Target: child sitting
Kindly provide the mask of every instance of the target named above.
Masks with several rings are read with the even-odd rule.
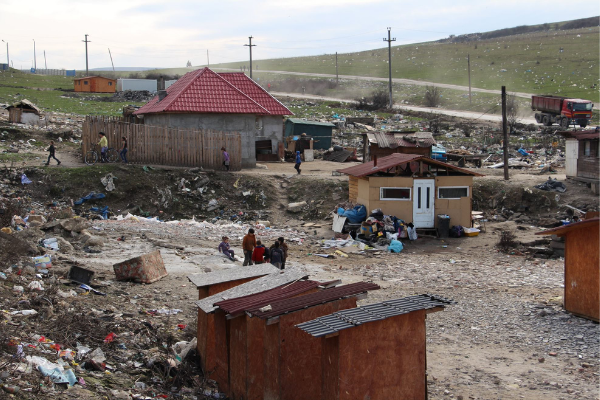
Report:
[[[234,251],[230,249],[229,240],[230,239],[226,236],[222,236],[222,241],[218,247],[218,250],[230,259],[234,261],[235,261],[234,255]]]
[[[257,244],[255,248],[254,249],[252,256],[252,261],[256,264],[261,264],[269,260],[269,250],[263,245],[262,244],[260,240],[257,240]]]

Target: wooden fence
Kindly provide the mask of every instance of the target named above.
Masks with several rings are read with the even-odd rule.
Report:
[[[230,157],[230,170],[241,170],[241,135],[237,132],[225,132],[209,130],[174,128],[127,123],[118,118],[96,117],[87,116],[83,124],[82,141],[82,153],[84,157],[87,151],[95,148],[99,153],[100,149],[96,145],[100,139],[99,132],[105,132],[109,146],[118,150],[122,147],[122,137],[126,137],[128,144],[128,150],[127,157],[129,162],[146,164],[197,167],[216,170],[223,169],[223,159],[221,147],[225,147]]]

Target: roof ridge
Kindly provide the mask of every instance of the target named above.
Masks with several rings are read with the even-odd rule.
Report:
[[[194,83],[197,78],[203,75],[203,73],[209,68],[205,67],[198,70],[192,71],[188,73],[194,75],[189,81],[179,92],[177,96],[172,96],[169,100],[168,98],[168,94],[163,100],[159,100],[154,104],[158,104],[165,100],[168,100],[164,105],[163,110],[166,110],[166,108],[173,104],[174,101],[176,101],[178,97],[188,90],[190,86]],[[169,91],[167,87],[167,92]],[[154,97],[158,97],[158,95]]]
[[[216,75],[220,79],[224,82],[226,83],[236,90],[245,97],[251,101],[262,109],[268,114],[272,114],[272,113],[249,96],[247,95],[234,85],[228,81],[223,77],[219,74],[213,71],[210,68],[206,67],[204,67]],[[254,83],[253,79],[251,81]]]

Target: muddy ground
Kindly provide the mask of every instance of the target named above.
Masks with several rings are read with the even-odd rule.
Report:
[[[192,367],[169,379],[159,365],[170,357],[162,350],[166,344],[193,339],[196,321],[196,288],[186,279],[187,275],[243,266],[220,257],[216,250],[221,234],[230,236],[233,249],[240,255],[242,234],[258,220],[270,220],[271,229],[259,229],[259,238],[268,242],[285,235],[290,247],[289,265],[307,269],[313,279],[376,282],[382,289],[370,293],[364,304],[421,293],[434,293],[457,301],[443,311],[427,316],[427,363],[429,399],[598,399],[599,325],[565,312],[562,307],[564,259],[547,256],[540,258],[527,249],[547,245],[547,239],[533,235],[544,227],[556,226],[571,214],[567,204],[585,211],[598,210],[598,198],[584,185],[566,180],[562,168],[551,176],[566,183],[568,191],[560,194],[543,192],[532,187],[548,178],[533,171],[511,170],[511,181],[504,182],[501,170],[479,169],[485,175],[474,182],[474,208],[484,211],[489,223],[478,237],[441,239],[424,235],[414,242],[406,241],[402,253],[363,252],[347,247],[348,258],[325,259],[314,255],[334,251],[321,249],[322,240],[332,238],[330,212],[348,197],[347,177],[331,175],[334,170],[351,165],[318,161],[303,164],[301,176],[296,175],[292,163],[269,163],[259,168],[232,173],[136,165],[82,166],[76,147],[61,146],[57,156],[64,162],[59,166],[41,167],[42,158],[7,164],[0,175],[2,199],[12,198],[14,212],[42,214],[51,220],[79,214],[89,220],[87,228],[96,243],[87,246],[81,234],[56,227],[41,230],[34,227],[0,237],[3,252],[14,258],[3,258],[0,270],[7,271],[7,279],[0,282],[3,310],[38,309],[38,315],[27,317],[9,316],[1,334],[19,343],[30,343],[34,334],[43,335],[74,349],[78,342],[103,349],[112,368],[109,373],[74,369],[88,384],[64,391],[41,379],[36,372],[19,372],[14,359],[6,358],[16,350],[4,342],[0,366],[3,383],[17,384],[23,389],[16,398],[129,398],[133,395],[214,398],[217,389]],[[112,264],[159,248],[170,275],[148,286],[115,281]],[[36,277],[28,271],[28,257],[45,252],[56,256],[49,278],[44,278],[46,301],[35,292],[13,293],[13,286],[26,286]],[[64,279],[72,264],[95,271],[93,285],[107,296],[88,295]],[[496,246],[502,229],[512,231],[520,244],[503,254]],[[61,237],[66,243],[56,252],[38,247],[41,238]],[[107,198],[77,206],[71,202],[93,191],[106,193]],[[298,214],[286,212],[287,203],[305,200],[310,204]],[[152,222],[138,217],[117,222],[114,217],[128,213],[157,218],[166,222]],[[99,179],[112,172],[116,190],[107,193]],[[100,220],[90,207],[109,207],[111,220]],[[182,309],[171,317],[152,312],[161,309]],[[117,341],[104,344],[103,339],[110,332],[117,333]],[[76,290],[78,296],[61,298],[56,293]],[[34,182],[28,186],[19,184],[23,172]],[[41,348],[25,348],[25,354],[40,354]]]

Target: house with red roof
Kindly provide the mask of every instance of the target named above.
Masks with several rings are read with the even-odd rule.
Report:
[[[208,68],[203,68],[186,74],[165,90],[161,92],[133,114],[143,117],[145,125],[212,130],[227,132],[240,132],[242,139],[242,167],[250,168],[256,165],[257,155],[271,154],[276,157],[279,147],[279,143],[283,141],[283,116],[294,114],[265,90],[243,73],[217,73]]]

